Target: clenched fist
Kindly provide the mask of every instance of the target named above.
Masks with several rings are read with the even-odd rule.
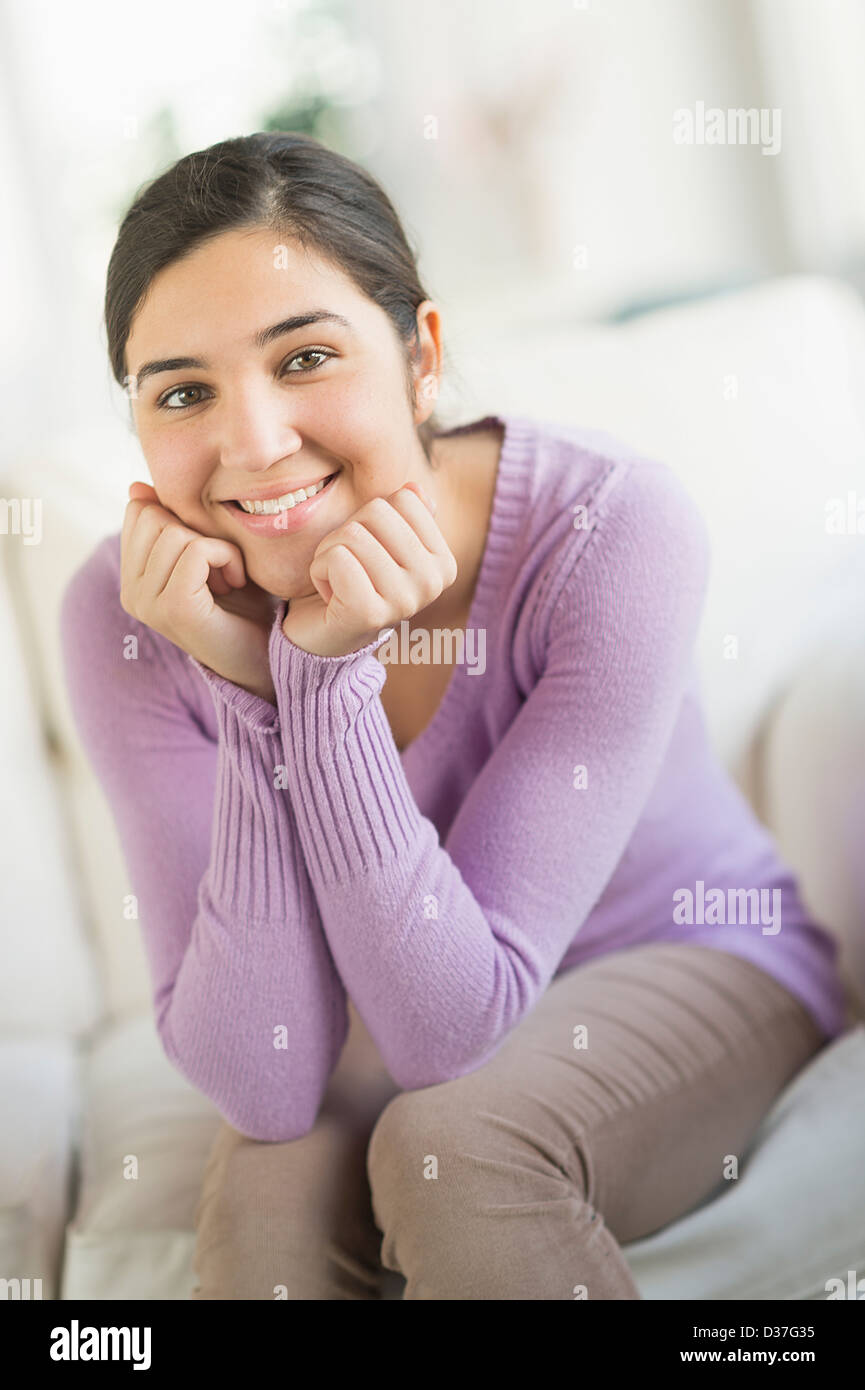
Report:
[[[242,553],[234,543],[195,532],[161,504],[154,489],[145,483],[133,483],[121,535],[121,605],[126,612],[164,636],[219,675],[276,705],[269,664],[268,643],[277,601],[246,576]]]
[[[290,600],[282,631],[299,648],[321,656],[337,656],[360,650],[374,640],[381,630],[411,617],[434,601],[457,578],[457,563],[416,483],[408,483],[391,495],[371,499],[340,526],[322,538],[314,554],[308,575],[318,594]]]

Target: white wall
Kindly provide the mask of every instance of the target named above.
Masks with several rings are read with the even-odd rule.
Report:
[[[408,218],[421,235],[431,276],[449,293],[503,295],[526,277],[548,282],[550,302],[562,301],[576,312],[601,313],[627,298],[728,277],[748,277],[778,270],[783,248],[772,214],[771,160],[752,147],[689,148],[673,143],[673,111],[701,99],[709,105],[759,105],[762,87],[754,59],[747,0],[652,0],[591,0],[588,10],[556,0],[534,0],[531,5],[503,5],[496,0],[455,6],[427,5],[424,0],[357,0],[360,13],[373,20],[383,59],[382,129],[398,133],[373,155],[372,164],[399,193]],[[497,150],[495,121],[512,131],[514,142]],[[424,119],[438,117],[438,140],[424,139]],[[574,246],[586,246],[587,267],[574,269]]]

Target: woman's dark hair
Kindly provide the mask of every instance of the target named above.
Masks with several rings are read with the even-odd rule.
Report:
[[[127,379],[125,349],[132,321],[156,273],[227,230],[257,226],[270,227],[282,241],[294,238],[343,270],[364,294],[389,316],[404,346],[407,393],[414,409],[416,403],[411,366],[418,352],[416,309],[429,297],[420,281],[415,258],[391,200],[370,173],[311,136],[293,132],[260,132],[223,141],[185,156],[139,191],[121,224],[108,266],[104,310],[111,368],[117,383],[125,386]],[[431,464],[430,443],[440,428],[433,414],[416,430],[427,459]]]

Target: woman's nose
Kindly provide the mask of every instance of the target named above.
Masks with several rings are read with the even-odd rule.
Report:
[[[296,452],[302,445],[302,439],[291,420],[292,408],[286,400],[284,391],[276,396],[266,388],[247,387],[233,392],[221,402],[218,410],[212,415],[222,467],[235,473],[263,471],[271,467],[275,462]]]

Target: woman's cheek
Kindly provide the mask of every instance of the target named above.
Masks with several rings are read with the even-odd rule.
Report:
[[[193,510],[183,495],[179,495],[169,484],[163,490],[155,480],[154,485],[163,505],[176,516],[182,523],[195,529],[200,529],[201,520],[193,520]]]

